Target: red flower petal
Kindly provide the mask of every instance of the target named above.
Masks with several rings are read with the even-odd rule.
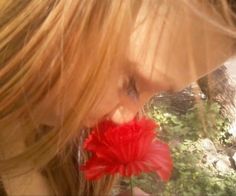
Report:
[[[144,118],[139,121],[135,119],[128,123],[121,125],[117,125],[111,122],[103,122],[97,126],[86,140],[84,144],[85,150],[92,152],[92,158],[87,161],[81,168],[85,173],[86,178],[90,180],[98,179],[104,175],[113,175],[117,173],[124,176],[138,175],[143,172],[148,172],[155,171],[165,181],[169,179],[173,167],[169,149],[167,144],[155,140],[155,133],[154,129],[157,127],[153,121]]]

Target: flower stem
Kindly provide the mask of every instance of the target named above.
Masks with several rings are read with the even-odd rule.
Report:
[[[130,180],[130,184],[131,192],[131,196],[134,196],[133,189],[133,179],[131,175]]]

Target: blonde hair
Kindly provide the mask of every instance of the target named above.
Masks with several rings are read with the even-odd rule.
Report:
[[[86,133],[82,131],[82,122],[105,89],[105,80],[115,61],[124,58],[128,51],[130,38],[135,28],[137,15],[144,7],[149,9],[146,18],[151,18],[149,33],[153,29],[152,25],[158,19],[159,9],[163,2],[169,6],[191,11],[196,16],[201,18],[227,36],[235,38],[235,13],[232,9],[236,5],[231,1],[188,1],[160,0],[143,1],[139,0],[48,0],[27,0],[23,1],[17,0],[1,0],[0,5],[0,118],[1,137],[0,150],[1,154],[0,169],[1,175],[10,178],[16,175],[20,175],[30,170],[40,170],[47,178],[55,195],[105,195],[109,193],[115,177],[107,177],[95,182],[87,182],[78,170],[78,151],[81,150],[79,162],[84,160],[86,156],[80,146]],[[57,105],[60,117],[60,122],[58,126],[50,128],[48,132],[37,136],[41,128],[40,121],[54,103]],[[26,143],[24,151],[11,154],[7,153],[8,148],[19,140],[21,136]],[[48,103],[46,109],[38,108],[41,102]],[[64,108],[66,102],[71,102],[71,108]],[[12,123],[20,124],[16,129],[12,129]],[[50,96],[52,102],[46,102]],[[149,39],[148,32],[145,39]],[[155,42],[161,37],[155,38]],[[142,52],[146,50],[145,46]]]

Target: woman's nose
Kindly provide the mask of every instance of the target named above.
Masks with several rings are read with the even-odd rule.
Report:
[[[125,123],[130,121],[137,115],[138,111],[138,109],[134,111],[133,109],[132,111],[128,108],[123,106],[119,106],[121,107],[116,108],[114,112],[112,113],[111,117],[110,117],[112,121],[118,124],[120,124]]]
[[[147,103],[150,98],[153,94],[147,93],[142,93],[141,95],[140,93],[139,99],[133,99],[133,98],[128,96],[124,96],[120,98],[120,102],[119,106],[115,108],[115,110],[111,113],[110,118],[113,122],[120,124],[130,121],[135,117],[136,117],[138,113],[143,107],[145,103]]]

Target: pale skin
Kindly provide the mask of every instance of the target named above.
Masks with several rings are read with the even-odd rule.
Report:
[[[162,91],[177,91],[182,89],[202,76],[208,73],[224,63],[234,53],[232,48],[233,42],[231,39],[217,31],[213,31],[209,28],[203,35],[203,23],[196,21],[195,25],[191,27],[191,34],[187,35],[184,28],[179,28],[179,24],[171,20],[177,17],[173,15],[169,20],[169,28],[167,27],[165,32],[158,47],[160,51],[152,64],[148,59],[153,59],[154,52],[152,51],[154,42],[150,41],[149,50],[149,56],[145,62],[138,56],[142,49],[140,47],[142,40],[142,33],[145,32],[145,23],[137,28],[132,35],[133,38],[130,45],[129,54],[123,62],[126,62],[122,64],[117,63],[107,79],[109,83],[106,91],[103,95],[101,101],[99,101],[84,122],[84,126],[91,127],[105,118],[113,121],[117,123],[124,123],[134,118],[134,117],[151,96]],[[39,172],[35,171],[28,174],[11,179],[3,182],[8,193],[12,195],[22,193],[29,195],[35,193],[43,195],[50,195],[50,190],[46,181]],[[54,109],[48,111],[48,115],[42,120],[42,124],[48,124],[54,126],[58,123],[59,119]],[[10,146],[16,154],[24,150],[23,140]],[[172,39],[173,31],[178,34],[174,47],[168,48],[168,41]],[[189,56],[185,54],[191,49],[193,56],[191,57],[195,64],[187,62]],[[159,27],[163,21],[159,20],[157,27],[153,33],[157,35],[161,32]],[[134,191],[136,195],[148,195],[137,188]],[[192,48],[185,47],[190,40],[192,43]],[[34,179],[26,185],[25,184],[26,179]],[[207,61],[205,57],[206,53],[206,47],[213,50],[207,50]],[[139,37],[139,42],[134,38]],[[184,21],[180,17],[179,22]],[[132,77],[132,83],[129,81]],[[70,108],[69,104],[65,106]]]

